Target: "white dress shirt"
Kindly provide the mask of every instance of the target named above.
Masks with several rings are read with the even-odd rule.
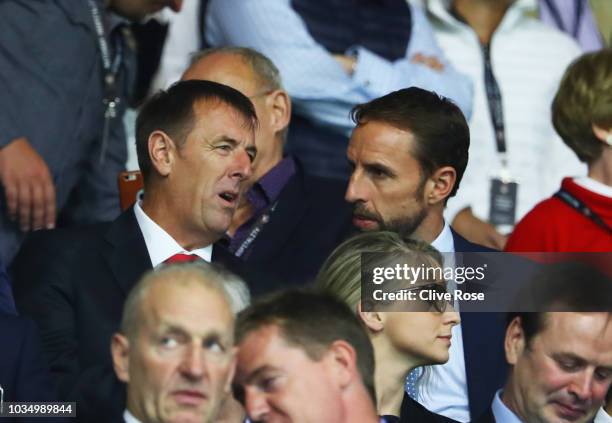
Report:
[[[142,423],[137,419],[126,409],[123,414],[123,418],[125,423]]]
[[[612,423],[612,416],[605,411],[603,407],[598,411],[593,422],[594,423]]]
[[[492,410],[494,418],[496,423],[522,423],[519,417],[513,412],[502,402],[501,397],[501,390],[498,390],[495,395],[492,405]]]
[[[430,366],[431,372],[431,377],[423,388],[419,388],[417,401],[431,411],[448,417],[461,422],[469,422],[470,418],[464,355],[461,324],[452,327],[452,340],[449,352],[449,361],[442,365]],[[449,224],[445,222],[444,228],[431,245],[442,253],[455,253],[453,236]],[[445,266],[453,266],[449,261],[452,257],[451,254],[445,254]]]
[[[142,209],[138,201],[134,206],[134,213],[139,226],[144,238],[145,242],[152,264],[154,268],[163,263],[169,258],[176,254],[191,254],[196,255],[208,262],[211,262],[212,252],[212,245],[190,251],[184,249],[162,228],[149,217]]]

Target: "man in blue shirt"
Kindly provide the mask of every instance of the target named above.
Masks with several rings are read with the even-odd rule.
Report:
[[[265,54],[278,66],[295,105],[294,114],[288,141],[288,149],[305,163],[306,169],[321,175],[348,179],[349,170],[344,157],[346,142],[353,125],[349,118],[349,111],[353,106],[402,88],[416,86],[435,91],[451,98],[459,104],[467,116],[471,113],[472,89],[469,79],[458,73],[447,63],[438,47],[422,9],[408,5],[405,0],[394,0],[382,2],[369,0],[318,1],[292,0],[212,0],[208,2],[205,25],[206,42],[213,46],[248,46]]]

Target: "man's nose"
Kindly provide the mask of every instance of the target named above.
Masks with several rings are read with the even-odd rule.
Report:
[[[182,374],[186,377],[190,379],[201,379],[205,372],[205,362],[203,350],[200,346],[194,345],[186,351],[181,363],[180,369]]]
[[[235,162],[234,160],[233,166],[230,173],[231,176],[242,180],[246,179],[250,177],[252,173],[252,165],[251,158],[245,150],[243,150],[236,153]]]
[[[269,412],[269,407],[267,401],[266,396],[263,392],[259,392],[256,388],[247,388],[245,391],[245,406],[247,413],[249,417],[252,421],[263,421]]]
[[[345,200],[350,203],[354,203],[358,201],[366,201],[364,187],[360,176],[354,171],[351,176],[349,182],[345,196]]]
[[[573,379],[569,389],[572,394],[576,396],[579,400],[584,401],[588,401],[592,396],[592,390],[593,386],[594,376],[592,372],[588,370],[584,370],[577,373]]]

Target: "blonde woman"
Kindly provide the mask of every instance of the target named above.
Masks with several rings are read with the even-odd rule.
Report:
[[[318,288],[330,292],[353,307],[367,329],[374,347],[376,365],[375,374],[378,413],[386,417],[388,421],[413,422],[453,422],[453,420],[429,411],[403,393],[406,375],[412,370],[425,365],[440,364],[448,361],[452,327],[460,323],[459,314],[446,301],[416,302],[410,305],[421,312],[366,312],[361,309],[361,275],[362,263],[366,271],[379,267],[392,267],[399,262],[415,266],[442,267],[442,255],[429,245],[419,241],[402,239],[398,234],[390,232],[366,232],[358,235],[346,241],[334,250],[321,269],[316,281]],[[415,290],[426,289],[445,290],[445,281],[417,281],[410,289]],[[360,255],[366,252],[386,253],[367,257],[363,264]]]

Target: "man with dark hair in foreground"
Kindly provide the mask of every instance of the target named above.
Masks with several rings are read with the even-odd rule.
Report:
[[[286,291],[257,302],[240,314],[237,321],[236,340],[239,348],[236,381],[238,396],[243,400],[250,419],[265,422],[269,421],[359,423],[377,423],[379,419],[376,414],[374,384],[373,380],[374,358],[372,346],[366,333],[354,314],[345,304],[328,295],[298,291]]]
[[[240,91],[252,100],[259,120],[259,125],[255,135],[258,154],[253,164],[253,172],[247,183],[247,190],[240,202],[226,236],[230,251],[251,264],[255,263],[262,271],[274,274],[287,285],[311,282],[325,259],[351,230],[350,207],[343,199],[346,182],[307,174],[300,162],[292,156],[283,156],[289,123],[292,115],[291,99],[283,87],[279,70],[267,57],[256,51],[245,47],[226,47],[205,50],[194,56],[192,63],[183,75],[183,79],[203,79],[225,84]]]
[[[251,172],[251,163],[255,156],[254,136],[257,120],[252,104],[245,96],[230,87],[207,81],[183,81],[157,94],[144,105],[138,117],[136,132],[138,160],[144,177],[145,197],[112,223],[74,230],[43,233],[32,239],[17,258],[15,283],[17,303],[20,311],[33,317],[41,329],[45,351],[63,400],[78,400],[79,408],[78,418],[88,422],[110,421],[122,410],[122,392],[113,376],[108,345],[109,339],[118,326],[124,301],[130,290],[145,271],[167,262],[201,260],[225,263],[231,270],[238,270],[239,264],[233,256],[214,244],[226,231],[233,217],[244,182]]]

